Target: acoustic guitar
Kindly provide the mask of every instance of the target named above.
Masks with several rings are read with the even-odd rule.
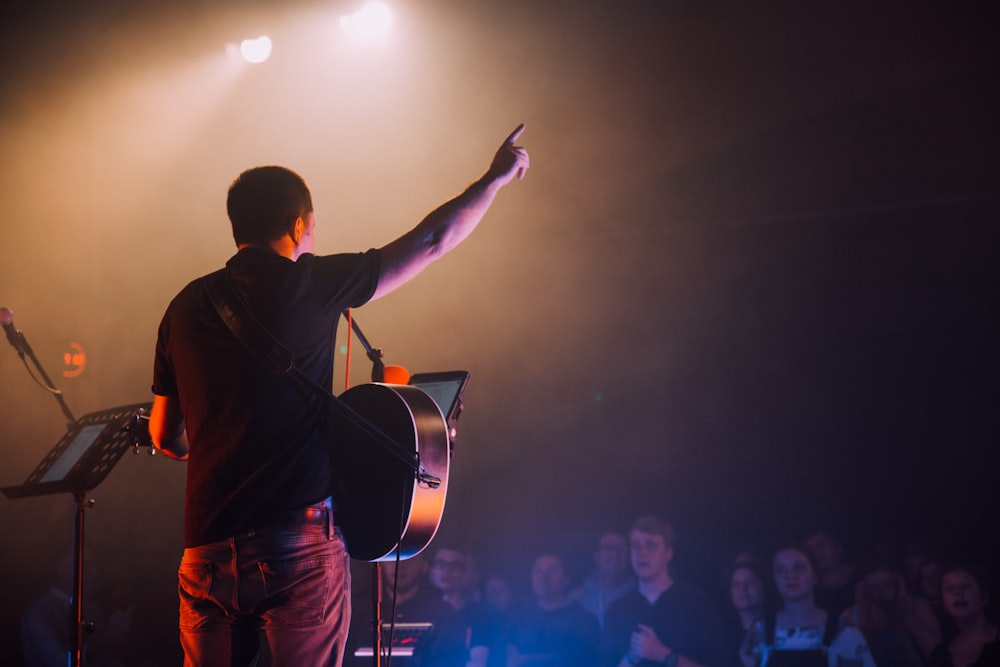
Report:
[[[329,410],[328,439],[331,443],[335,480],[334,498],[336,519],[351,558],[368,561],[385,561],[410,558],[421,552],[432,540],[440,524],[446,497],[450,460],[450,444],[447,424],[437,403],[424,391],[414,386],[375,383],[355,386],[339,396],[339,401],[358,417],[375,426],[400,448],[396,453],[359,427],[355,418],[345,418],[343,410]],[[419,462],[419,473],[405,459],[414,457]]]

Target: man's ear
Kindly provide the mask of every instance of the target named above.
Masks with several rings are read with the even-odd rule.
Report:
[[[300,245],[301,242],[306,230],[306,222],[300,215],[292,224],[290,230],[290,236],[296,246]]]

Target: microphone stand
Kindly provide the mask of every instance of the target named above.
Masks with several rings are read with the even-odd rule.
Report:
[[[372,376],[372,382],[383,382],[385,368],[382,359],[384,351],[380,348],[373,348],[365,336],[354,318],[345,310],[343,315],[350,325],[353,331],[358,338],[365,350],[368,358],[373,363]]]
[[[383,626],[381,609],[382,599],[381,563],[375,560],[372,564],[371,584],[372,588],[372,626],[373,666],[380,667],[383,647],[382,643]],[[384,382],[384,375],[383,350],[372,346],[364,335],[356,321],[346,309],[343,314],[366,352],[368,359],[373,363],[372,374],[372,382]]]
[[[27,367],[27,362],[24,358],[25,352],[45,383],[45,387],[55,398],[68,422],[68,427],[72,427],[76,420],[65,401],[61,390],[56,388],[44,369],[27,340],[22,331],[18,329],[16,333],[19,344],[18,353]]]

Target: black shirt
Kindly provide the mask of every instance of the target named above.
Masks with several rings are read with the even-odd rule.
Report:
[[[287,376],[272,374],[234,337],[215,309],[199,279],[186,286],[170,303],[159,328],[154,369],[153,393],[179,399],[190,445],[185,512],[185,547],[194,547],[250,530],[270,515],[309,505],[331,494],[331,472],[323,428],[325,413],[319,400]],[[238,293],[261,323],[293,353],[297,367],[323,387],[331,387],[336,327],[341,311],[361,305],[373,296],[379,276],[379,252],[325,256],[302,255],[296,262],[268,250],[247,247],[230,259],[226,266]]]
[[[614,666],[628,653],[632,633],[638,630],[639,623],[652,628],[660,641],[674,652],[707,667],[717,667],[726,664],[726,637],[720,614],[708,595],[700,589],[675,581],[672,586],[662,593],[652,604],[637,590],[631,591],[613,603],[607,611],[602,646],[602,663],[608,667]],[[640,664],[656,664],[646,661]]]

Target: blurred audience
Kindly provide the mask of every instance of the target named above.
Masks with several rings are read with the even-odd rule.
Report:
[[[603,629],[605,615],[609,606],[628,592],[635,589],[636,581],[630,569],[628,543],[625,536],[616,532],[606,532],[599,537],[597,548],[593,555],[593,568],[580,587],[572,591],[568,596],[596,616],[600,628]]]
[[[460,612],[443,600],[439,593],[428,584],[426,577],[429,567],[426,558],[418,557],[407,561],[383,563],[381,567],[383,582],[383,606],[384,624],[394,617],[398,623],[431,623],[431,629],[427,634],[419,637],[414,644],[412,660],[406,664],[422,667],[465,667],[468,660],[466,641],[466,627]]]
[[[727,645],[727,665],[738,667],[742,664],[739,659],[739,650],[747,634],[756,622],[764,618],[765,610],[769,608],[765,584],[765,578],[757,566],[746,560],[741,560],[732,567],[728,579],[727,591],[730,612],[727,627],[728,634]]]
[[[845,550],[842,544],[827,531],[815,531],[807,536],[804,543],[811,560],[815,565],[818,581],[815,591],[815,599],[818,606],[834,614],[839,614],[854,605],[855,588],[857,581],[854,566],[845,560]]]
[[[655,516],[645,516],[636,520],[629,534],[630,556],[632,567],[639,584],[611,605],[607,611],[602,642],[602,662],[605,667],[639,665],[653,665],[718,667],[726,663],[724,627],[720,615],[708,594],[693,586],[675,579],[670,567],[674,554],[674,532],[669,523]]]
[[[514,612],[508,642],[507,667],[593,667],[597,665],[599,634],[597,619],[579,604],[566,596],[570,583],[562,558],[553,554],[541,554],[533,561],[530,574],[532,601]]]
[[[773,577],[779,599],[778,610],[766,613],[763,620],[756,621],[748,635],[740,654],[745,667],[874,667],[875,663],[862,633],[846,619],[818,606],[814,597],[819,577],[806,549],[798,546],[788,546],[777,550],[772,561]]]
[[[53,580],[48,589],[31,603],[21,618],[20,633],[25,667],[63,667],[67,665],[70,652],[71,614],[75,552],[71,549],[65,549],[58,555],[54,565]],[[84,634],[82,653],[84,664],[90,667],[121,667],[139,662],[130,659],[128,644],[135,604],[106,616],[90,591],[99,591],[99,572],[94,551],[86,549],[84,555],[84,592],[82,611],[83,621],[93,630]]]
[[[955,635],[937,646],[931,653],[928,667],[1000,667],[1000,626],[986,614],[991,599],[981,575],[970,567],[954,566],[943,570],[941,577],[941,591],[944,610],[954,620],[957,631]]]
[[[942,636],[940,627],[929,602],[924,598],[908,593],[903,574],[884,563],[868,567],[856,589],[856,605],[845,613],[859,628],[868,642],[874,659],[879,665],[897,667],[922,667],[933,648],[941,642]]]
[[[471,667],[486,667],[489,661],[491,650],[498,651],[496,636],[495,618],[483,604],[478,601],[479,595],[469,586],[470,578],[467,570],[472,566],[471,555],[466,551],[452,547],[442,547],[435,550],[430,572],[432,585],[438,590],[442,600],[460,613],[463,622],[466,636],[467,664]]]

